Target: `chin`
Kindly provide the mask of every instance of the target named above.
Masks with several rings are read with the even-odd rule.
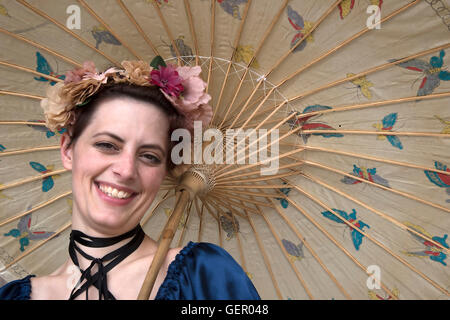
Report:
[[[115,236],[122,233],[126,232],[133,228],[138,224],[140,220],[126,214],[117,210],[98,210],[92,213],[87,217],[89,229],[94,230],[99,233],[111,236]]]

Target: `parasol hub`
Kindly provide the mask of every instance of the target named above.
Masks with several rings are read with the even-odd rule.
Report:
[[[207,165],[193,165],[188,170],[184,172],[180,178],[178,187],[176,188],[178,192],[179,191],[187,190],[189,192],[191,201],[196,195],[203,195],[207,193],[213,189],[215,185],[215,180],[212,169]]]

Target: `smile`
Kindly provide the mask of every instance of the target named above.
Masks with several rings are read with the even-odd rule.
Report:
[[[120,188],[116,188],[110,185],[105,184],[100,182],[96,182],[95,184],[100,194],[103,199],[109,202],[113,202],[115,204],[125,204],[131,201],[137,194],[137,193],[132,191],[128,189],[124,190]]]
[[[116,189],[109,186],[107,186],[100,184],[99,187],[100,190],[104,193],[111,197],[116,198],[122,199],[129,198],[132,194],[127,192]]]

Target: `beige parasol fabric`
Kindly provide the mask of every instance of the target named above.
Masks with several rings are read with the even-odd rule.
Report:
[[[72,202],[70,173],[63,170],[59,154],[59,132],[50,132],[42,125],[44,118],[39,104],[48,86],[62,80],[64,73],[91,59],[101,71],[124,60],[151,60],[159,54],[168,62],[181,65],[200,65],[211,96],[214,115],[211,126],[225,133],[227,129],[255,129],[260,139],[252,146],[247,142],[245,163],[199,166],[212,189],[188,202],[171,246],[185,246],[190,240],[217,243],[232,254],[248,274],[263,299],[448,299],[450,287],[449,251],[450,215],[450,71],[450,2],[446,0],[407,1],[403,0],[293,0],[289,1],[255,0],[78,0],[1,0],[0,8],[0,284],[32,274],[43,275],[52,272],[66,260]],[[145,231],[158,240],[175,205],[176,178],[168,177],[142,224]],[[268,175],[261,174],[261,154],[278,161],[278,172]],[[257,163],[251,163],[249,150],[257,150]]]

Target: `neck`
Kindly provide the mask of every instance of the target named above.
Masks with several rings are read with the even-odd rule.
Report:
[[[83,254],[95,259],[101,259],[116,250],[130,243],[136,237],[137,237],[140,230],[136,230],[136,226],[129,230],[113,236],[96,233],[93,235],[82,230],[74,228],[73,229],[71,236],[73,242],[70,246],[74,247],[74,245],[80,249],[81,253],[77,250],[74,250],[78,264],[81,269],[85,269],[91,264],[92,260],[87,257],[83,256]],[[104,265],[108,264],[108,260],[104,261]]]

